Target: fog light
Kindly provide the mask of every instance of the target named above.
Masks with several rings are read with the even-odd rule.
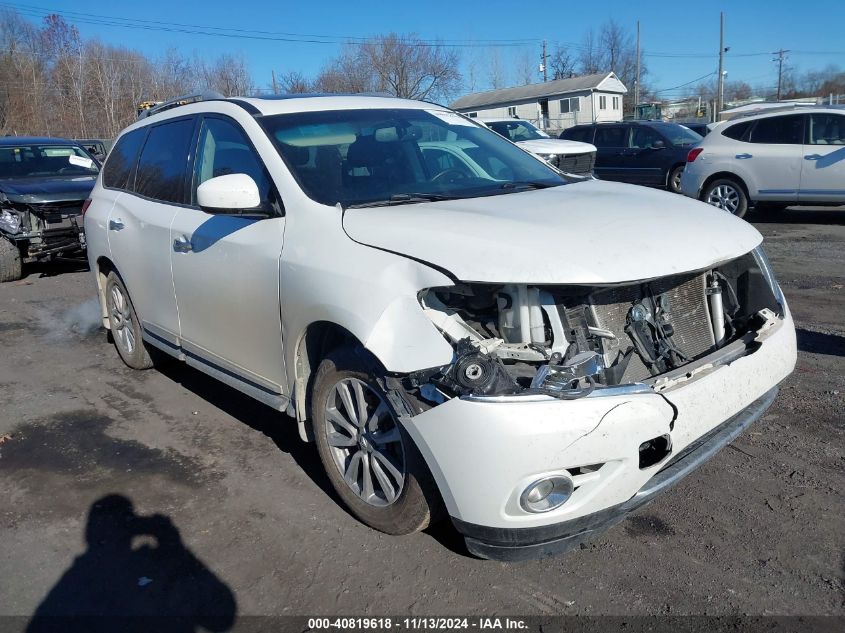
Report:
[[[564,504],[570,497],[574,488],[572,481],[568,476],[554,475],[534,482],[525,489],[520,498],[520,504],[524,510],[533,513],[541,513],[553,510]]]

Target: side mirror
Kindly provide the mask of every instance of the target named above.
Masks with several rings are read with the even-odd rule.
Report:
[[[254,209],[261,204],[260,195],[255,181],[246,174],[237,173],[215,177],[203,182],[197,189],[197,202],[202,209],[212,212],[229,213]]]
[[[665,149],[665,143],[663,140],[659,139],[653,142],[651,146],[652,149]]]

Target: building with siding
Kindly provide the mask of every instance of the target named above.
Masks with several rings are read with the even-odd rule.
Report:
[[[544,129],[561,130],[580,123],[602,121],[618,121],[623,119],[623,98],[628,90],[613,72],[609,72],[549,81],[540,83],[469,94],[458,99],[449,107],[471,117],[492,118],[516,117],[527,120]]]

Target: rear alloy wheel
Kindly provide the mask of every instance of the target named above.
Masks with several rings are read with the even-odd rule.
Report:
[[[421,530],[428,526],[440,503],[437,490],[427,466],[410,438],[395,418],[383,391],[353,350],[343,349],[333,353],[321,363],[316,374],[311,402],[312,421],[316,443],[321,460],[334,489],[354,515],[367,525],[389,534],[407,534]]]
[[[16,244],[0,236],[0,283],[14,281],[21,279],[22,275],[22,266],[20,250]]]
[[[748,199],[742,187],[736,181],[729,179],[717,179],[708,185],[702,197],[703,200],[708,203],[741,218],[746,214],[748,207]]]
[[[681,194],[681,176],[685,167],[682,164],[681,166],[677,166],[670,171],[667,182],[669,190],[675,193]]]
[[[153,364],[142,338],[141,327],[133,306],[122,280],[113,270],[108,275],[106,285],[106,302],[110,327],[115,346],[122,360],[132,369],[149,369]]]

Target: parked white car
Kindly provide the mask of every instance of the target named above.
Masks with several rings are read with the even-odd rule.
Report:
[[[763,414],[797,359],[793,321],[753,226],[709,206],[664,192],[621,184],[565,177],[483,126],[434,104],[380,97],[314,96],[279,99],[239,98],[163,104],[120,134],[94,190],[84,220],[91,266],[101,301],[103,320],[123,361],[134,369],[150,368],[155,358],[170,355],[289,415],[305,441],[314,441],[331,483],[350,511],[368,525],[391,534],[407,534],[447,514],[476,556],[506,560],[548,555],[574,547],[647,502],[701,464]],[[472,157],[474,173],[425,159],[426,148]]]
[[[744,216],[750,206],[782,207],[794,204],[845,204],[845,107],[808,107],[799,108],[778,108],[766,110],[759,114],[741,117],[719,125],[695,148],[689,152],[686,165],[681,177],[682,192],[688,196],[700,199],[740,217]]]
[[[513,118],[480,118],[476,120],[481,122],[502,136],[526,150],[538,156],[560,170],[569,173],[580,175],[592,175],[594,167],[597,150],[595,146],[589,143],[553,138],[527,121]]]

